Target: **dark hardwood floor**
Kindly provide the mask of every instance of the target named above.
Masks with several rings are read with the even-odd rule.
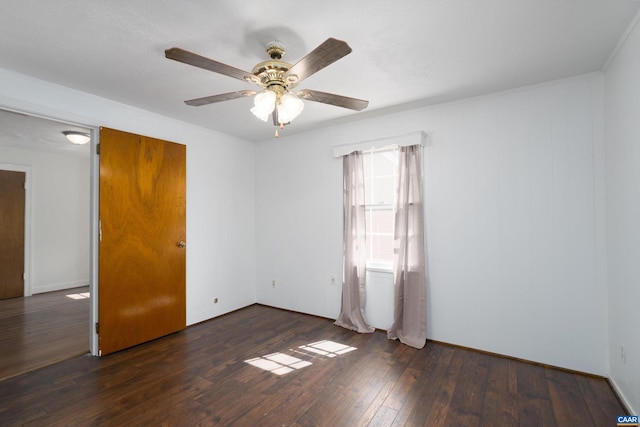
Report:
[[[0,424],[4,426],[22,425],[31,426],[153,426],[493,426],[615,426],[616,416],[625,413],[605,380],[432,342],[420,351],[387,339],[385,333],[359,334],[334,326],[331,320],[254,305],[163,338],[100,358],[82,356],[0,382]]]
[[[4,379],[89,352],[89,298],[71,299],[66,295],[90,292],[88,287],[77,288],[34,295],[29,297],[0,300],[0,380]]]

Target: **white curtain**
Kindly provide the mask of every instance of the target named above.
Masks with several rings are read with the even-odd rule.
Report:
[[[394,323],[387,333],[388,339],[398,339],[403,343],[416,348],[422,348],[426,343],[426,264],[424,241],[424,219],[422,195],[421,162],[421,145],[415,145],[406,147],[400,147],[399,152],[400,157],[398,174],[394,245]]]
[[[344,240],[343,263],[342,304],[341,312],[335,324],[351,330],[363,333],[371,333],[376,329],[367,324],[364,314],[365,298],[366,252],[364,175],[363,158],[362,152],[357,151],[343,156],[344,214]]]

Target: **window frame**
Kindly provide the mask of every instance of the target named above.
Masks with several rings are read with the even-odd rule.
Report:
[[[365,162],[365,194],[371,194],[366,185],[369,178],[384,177],[389,175],[376,175],[374,170],[372,175],[367,174],[368,168],[374,165],[367,165],[367,161],[373,158],[369,156],[387,153],[392,153],[395,157],[393,163],[393,180],[392,203],[380,203],[376,204],[366,203],[366,196],[365,199],[365,211],[368,212],[376,210],[387,210],[392,212],[392,228],[391,237],[393,239],[395,230],[396,196],[395,188],[398,176],[399,150],[398,146],[387,146],[382,148],[373,148],[363,151],[363,159]],[[366,232],[367,240],[367,253],[366,270],[387,273],[393,273],[393,240],[392,241],[392,259],[388,261],[378,260],[374,260],[370,258],[372,248],[370,245],[370,238],[373,234],[367,226]]]

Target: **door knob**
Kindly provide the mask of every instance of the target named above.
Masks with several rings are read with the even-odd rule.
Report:
[[[179,241],[177,244],[178,247],[180,248],[184,248],[186,245],[187,244],[183,241]]]

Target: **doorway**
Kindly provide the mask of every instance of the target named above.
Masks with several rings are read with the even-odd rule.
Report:
[[[30,341],[16,335],[6,344],[11,347],[31,345],[35,342],[38,348],[27,350],[31,358],[35,353],[42,354],[43,360],[34,361],[34,365],[43,366],[64,359],[65,348],[58,346],[59,353],[44,351],[45,340],[36,338],[47,334],[47,327],[55,325],[58,318],[51,297],[58,296],[62,305],[75,303],[65,295],[86,294],[91,280],[91,223],[92,159],[89,146],[77,146],[69,142],[61,132],[68,130],[91,134],[91,128],[16,112],[0,109],[0,169],[24,172],[28,190],[25,195],[25,205],[23,233],[24,241],[23,293],[11,299],[12,309],[0,304],[0,317],[3,321],[0,325],[0,336],[9,329],[9,323],[14,329],[17,321],[32,325],[34,318],[51,320],[37,322],[43,329],[39,331],[29,330],[34,339]],[[90,300],[78,301],[76,307],[82,306],[79,317],[84,319],[81,325],[68,326],[68,331],[79,331],[80,337],[75,337],[86,354],[90,349]],[[14,315],[19,312],[25,318],[18,320]],[[68,357],[79,355],[76,348]]]

